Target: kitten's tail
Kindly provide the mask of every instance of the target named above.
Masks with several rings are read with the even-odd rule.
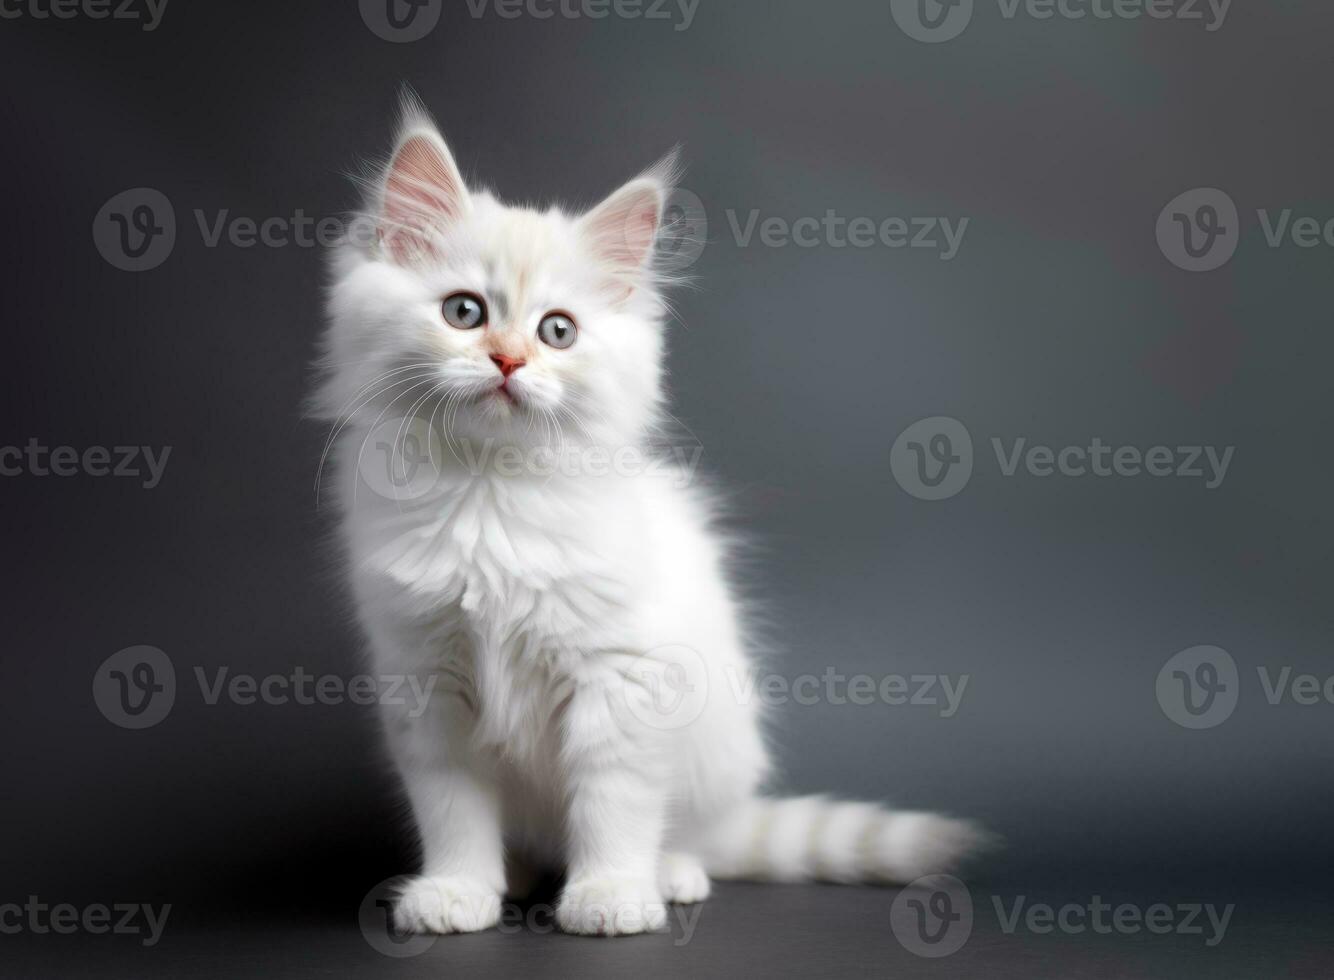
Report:
[[[821,881],[840,883],[907,883],[921,876],[952,871],[964,858],[990,844],[994,839],[971,823],[925,812],[895,811],[870,803],[836,801],[820,796],[779,799],[754,798],[727,814],[701,841],[700,856],[709,874],[717,878],[788,882]]]

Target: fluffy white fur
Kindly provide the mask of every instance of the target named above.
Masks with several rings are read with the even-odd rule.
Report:
[[[401,894],[395,917],[402,929],[444,933],[483,929],[498,922],[507,866],[519,859],[567,871],[556,920],[568,932],[611,936],[660,928],[667,902],[698,902],[709,894],[709,875],[780,880],[901,881],[948,869],[975,839],[969,825],[937,816],[820,799],[766,800],[757,795],[769,767],[754,703],[739,703],[728,680],[749,668],[742,627],[725,572],[726,542],[711,526],[709,500],[660,473],[504,473],[476,462],[506,447],[645,447],[658,431],[663,399],[663,278],[654,272],[654,244],[674,170],[670,161],[636,178],[584,216],[510,206],[467,186],[427,114],[410,103],[392,157],[373,179],[368,210],[377,241],[342,245],[334,265],[318,412],[335,426],[331,442],[352,593],[379,674],[435,675],[439,682],[424,714],[386,706],[384,727],[422,839],[423,867]],[[432,488],[407,500],[376,495],[359,478],[370,433],[388,419],[419,419],[440,434],[430,453]],[[444,322],[441,300],[462,289],[486,298],[488,326],[464,331]],[[687,719],[653,723],[662,683],[706,695]],[[574,346],[558,350],[537,340],[537,324],[550,310],[566,312],[579,327]],[[491,355],[525,360],[499,392],[502,375]]]

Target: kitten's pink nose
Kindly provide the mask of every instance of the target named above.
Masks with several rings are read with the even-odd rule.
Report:
[[[526,361],[520,358],[516,358],[501,354],[491,354],[490,359],[498,368],[501,372],[503,377],[507,378],[515,371],[519,368],[525,365]]]

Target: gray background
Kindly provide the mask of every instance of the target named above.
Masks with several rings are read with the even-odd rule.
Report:
[[[895,26],[888,3],[701,2],[688,31],[662,20],[474,17],[451,1],[434,33],[410,45],[382,41],[344,0],[285,4],[172,3],[154,33],[119,21],[0,21],[7,201],[2,270],[6,329],[2,444],[173,446],[161,486],[87,477],[3,478],[6,638],[0,672],[7,794],[0,899],[175,902],[179,922],[347,917],[374,882],[412,867],[411,843],[365,707],[204,705],[192,671],[354,673],[360,662],[324,544],[331,516],[318,511],[312,485],[324,433],[299,418],[322,308],[319,248],[205,246],[193,216],[331,216],[356,203],[346,172],[387,147],[398,84],[412,83],[439,118],[464,169],[513,199],[590,203],[680,141],[710,227],[694,290],[678,293],[671,359],[675,412],[697,437],[753,548],[745,577],[768,622],[776,671],[970,675],[961,710],[950,719],[925,706],[785,705],[772,712],[785,789],[889,800],[977,817],[1009,841],[969,881],[1076,897],[1123,887],[1166,901],[1276,881],[1289,896],[1331,864],[1330,705],[1266,704],[1256,667],[1330,675],[1329,246],[1267,248],[1256,208],[1330,219],[1331,6],[1321,0],[1236,1],[1218,32],[1199,22],[1007,18],[981,0],[967,32],[943,45],[915,42]],[[991,437],[1035,443],[1235,446],[1222,487],[1186,479],[1001,476]],[[763,216],[968,217],[968,234],[952,262],[922,249],[739,246],[729,225],[755,209]],[[170,717],[146,732],[117,729],[94,706],[91,679],[107,656],[134,643],[158,646],[172,657],[182,689]],[[1154,242],[1159,210],[1181,191],[1222,187],[1241,208],[1240,248],[1228,266],[1198,275],[1173,267]],[[1241,667],[1241,703],[1223,726],[1187,732],[1159,710],[1154,679],[1170,655],[1201,643],[1225,647]],[[941,414],[965,423],[978,453],[971,482],[948,501],[915,500],[892,480],[889,447],[910,422]],[[107,199],[136,186],[160,189],[176,207],[178,242],[162,266],[136,275],[104,262],[89,228]],[[753,930],[785,930],[780,909]]]

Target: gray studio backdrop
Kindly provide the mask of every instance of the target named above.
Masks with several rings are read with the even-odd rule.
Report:
[[[721,2],[633,6],[430,2],[395,29],[379,4],[169,4],[156,20],[20,17],[0,23],[6,165],[4,444],[24,451],[3,457],[6,647],[0,671],[6,741],[4,881],[18,894],[155,896],[197,906],[236,898],[343,907],[412,859],[392,779],[380,766],[370,708],[354,704],[276,704],[208,694],[220,676],[354,675],[359,651],[328,565],[313,484],[324,433],[299,417],[321,311],[322,255],[302,221],[338,215],[356,201],[346,174],[386,147],[399,83],[410,82],[437,114],[465,170],[514,199],[590,203],[680,142],[704,240],[672,330],[673,404],[751,541],[744,578],[766,619],[773,729],[788,791],[826,791],[979,817],[1010,842],[982,873],[1026,880],[1168,873],[1183,887],[1214,875],[1300,874],[1330,861],[1330,427],[1331,6],[1321,0],[1154,6],[1099,4]],[[113,653],[144,644],[163,651],[176,675],[175,703],[151,728],[122,728],[94,695],[94,678]],[[139,446],[137,475],[103,476],[95,447]],[[239,219],[271,220],[266,242]]]

